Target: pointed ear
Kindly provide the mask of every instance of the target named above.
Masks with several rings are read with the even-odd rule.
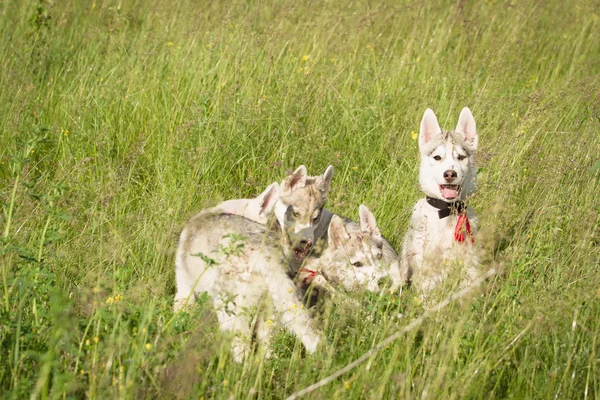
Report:
[[[429,107],[425,112],[422,119],[420,127],[419,143],[419,147],[422,149],[432,138],[441,133],[441,129],[439,125],[438,121],[433,111]]]
[[[328,166],[323,174],[320,178],[319,183],[319,187],[326,190],[329,190],[333,176],[333,172],[334,172],[333,166],[329,165],[331,166]]]
[[[478,141],[478,136],[476,130],[476,124],[473,116],[470,109],[468,107],[464,107],[460,114],[458,123],[455,132],[464,135],[465,140],[472,145],[473,149],[477,149]]]
[[[360,227],[362,232],[370,233],[376,236],[381,236],[380,232],[377,225],[375,218],[371,211],[364,205],[361,204],[359,207]]]
[[[345,241],[350,240],[350,237],[345,228],[343,220],[337,215],[333,215],[329,225],[328,232],[328,240],[329,246],[333,248],[337,248],[343,245]]]
[[[299,166],[294,172],[285,179],[284,184],[284,188],[288,189],[293,192],[295,189],[303,187],[306,185],[307,171],[306,167],[303,165]]]
[[[276,182],[274,182],[265,189],[256,199],[259,203],[260,207],[260,215],[267,215],[271,213],[273,209],[279,198],[279,184]]]

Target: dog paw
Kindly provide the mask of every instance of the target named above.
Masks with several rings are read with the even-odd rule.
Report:
[[[315,353],[318,347],[321,342],[321,335],[315,332],[309,332],[311,333],[304,334],[302,337],[302,342],[304,345],[308,353],[313,354],[311,353]]]

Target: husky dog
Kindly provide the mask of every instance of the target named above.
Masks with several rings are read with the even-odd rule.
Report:
[[[314,328],[306,311],[302,308],[296,309],[299,295],[289,274],[297,269],[309,252],[314,242],[314,232],[320,221],[320,216],[326,200],[333,174],[333,167],[328,167],[322,176],[309,177],[305,167],[301,166],[283,181],[278,191],[273,189],[278,186],[274,183],[256,199],[227,201],[209,210],[203,210],[190,220],[182,231],[176,258],[176,270],[177,290],[174,306],[176,311],[182,308],[196,293],[207,292],[213,301],[222,330],[238,333],[232,344],[235,359],[240,362],[249,350],[249,339],[252,329],[247,310],[257,307],[272,305],[279,318],[273,317],[269,325],[261,315],[256,322],[256,335],[261,342],[268,344],[273,320],[277,320],[299,337],[309,352],[314,352],[320,340],[320,333]],[[269,222],[270,211],[275,211],[276,221]],[[241,243],[235,243],[241,238]]]
[[[274,207],[279,198],[279,186],[277,182],[274,182],[265,189],[260,195],[255,198],[249,199],[234,199],[225,201],[214,207],[203,210],[195,216],[197,217],[201,215],[221,213],[238,215],[265,226],[273,212]]]
[[[274,213],[282,231],[284,250],[291,249],[291,253],[289,258],[290,276],[294,276],[299,268],[302,262],[310,252],[317,239],[324,236],[330,219],[323,218],[323,212],[333,175],[333,167],[329,166],[321,176],[308,176],[306,167],[302,165],[280,183],[279,198],[275,206]]]
[[[475,190],[476,178],[475,153],[478,145],[478,138],[475,121],[469,108],[465,107],[461,112],[455,132],[443,132],[433,111],[429,108],[425,112],[420,126],[419,145],[421,159],[419,181],[421,189],[427,198],[419,200],[414,207],[408,231],[403,242],[402,255],[402,263],[406,266],[409,279],[424,295],[433,289],[451,274],[452,270],[462,263],[466,270],[469,280],[477,275],[477,261],[474,249],[474,231],[477,222],[473,210],[464,203]]]
[[[373,215],[365,205],[359,205],[360,224],[348,220],[344,221],[340,216],[332,215],[328,230],[328,244],[319,257],[312,256],[307,259],[298,273],[297,280],[304,292],[311,283],[315,289],[336,293],[335,287],[341,287],[348,291],[355,291],[363,288],[376,293],[381,290],[380,282],[381,278],[390,276],[389,265],[383,265],[384,249],[383,251],[384,240],[380,233]]]
[[[199,214],[188,222],[182,232],[176,258],[177,293],[175,297],[175,310],[179,309],[197,293],[206,292],[213,302],[221,330],[234,333],[232,348],[234,359],[240,363],[249,352],[254,325],[258,325],[253,312],[278,315],[272,319],[285,327],[299,338],[310,353],[315,352],[321,339],[321,333],[315,328],[307,310],[300,306],[296,287],[288,275],[287,262],[282,247],[281,233],[240,216],[217,212]],[[260,328],[255,332],[259,341],[268,343],[270,327],[260,315]]]
[[[328,230],[332,221],[336,217],[343,221],[344,228],[350,235],[355,234],[362,235],[365,233],[370,233],[382,252],[382,257],[379,263],[381,265],[380,270],[385,271],[384,277],[391,279],[391,285],[390,290],[394,291],[402,288],[406,280],[407,273],[401,271],[402,266],[398,255],[396,251],[391,245],[381,234],[377,226],[375,218],[365,205],[359,207],[359,222],[331,213],[328,209],[323,209],[321,218],[321,222],[315,231],[315,235],[321,239],[310,258],[331,257],[327,253],[327,247],[331,241],[328,237]],[[303,276],[306,277],[306,270]],[[343,255],[337,255],[343,257]]]
[[[269,185],[258,197],[251,199],[237,199],[224,201],[216,206],[201,211],[191,218],[180,234],[179,246],[176,258],[176,280],[178,288],[174,302],[174,311],[178,311],[184,307],[193,295],[193,286],[194,282],[191,282],[192,286],[188,285],[189,282],[188,275],[185,271],[185,265],[184,261],[186,254],[182,252],[184,240],[188,239],[187,225],[191,225],[193,221],[202,220],[201,217],[206,216],[223,214],[228,215],[237,215],[259,224],[266,225],[272,215],[274,207],[279,198],[279,186],[276,182]]]

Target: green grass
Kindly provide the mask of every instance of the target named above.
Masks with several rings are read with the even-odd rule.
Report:
[[[221,337],[207,299],[200,300],[190,315],[172,315],[176,232],[193,212],[226,199],[252,196],[302,163],[315,175],[332,163],[335,173],[328,208],[356,219],[360,202],[372,208],[383,232],[398,249],[414,203],[422,196],[417,187],[418,149],[412,137],[427,106],[434,109],[443,127],[453,128],[463,105],[472,108],[480,132],[479,188],[472,202],[483,225],[477,241],[485,251],[484,266],[501,269],[480,294],[445,309],[350,373],[312,394],[310,398],[600,398],[600,7],[594,2],[531,1],[337,2],[288,1],[256,4],[250,2],[26,0],[0,3],[0,200],[2,204],[0,308],[0,394],[7,398],[282,398],[329,375],[423,313],[410,290],[399,296],[365,296],[361,311],[330,310],[322,321],[328,344],[317,354],[303,357],[300,344],[286,333],[278,335],[275,358],[266,362],[258,356],[239,366],[231,361],[228,339]]]

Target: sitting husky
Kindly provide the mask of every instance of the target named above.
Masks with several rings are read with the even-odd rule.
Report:
[[[457,268],[466,268],[468,279],[473,279],[477,274],[477,261],[474,249],[474,231],[477,223],[473,210],[464,203],[475,190],[476,177],[475,154],[478,143],[475,121],[469,108],[465,107],[461,112],[455,132],[443,132],[433,111],[429,108],[425,112],[420,126],[419,145],[421,160],[419,180],[420,186],[426,197],[418,201],[414,207],[408,231],[403,242],[402,255],[402,262],[408,272],[408,277],[414,286],[425,295],[439,284]]]

